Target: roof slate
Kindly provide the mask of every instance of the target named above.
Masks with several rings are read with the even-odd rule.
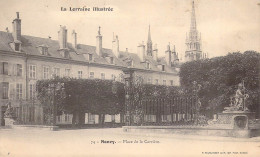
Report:
[[[63,58],[59,51],[59,43],[57,40],[53,40],[49,38],[43,38],[30,36],[26,35],[22,35],[21,42],[22,42],[22,46],[21,51],[31,55],[40,56],[42,56],[37,47],[44,45],[48,47],[48,52],[50,57],[59,58]],[[150,69],[146,69],[145,63],[142,63],[140,59],[137,54],[133,53],[120,51],[118,59],[113,53],[111,49],[102,48],[102,53],[106,56],[113,57],[114,59],[114,65],[123,67],[127,67],[126,59],[127,60],[132,60],[133,62],[133,68],[139,69],[143,69],[155,71],[160,71],[162,70],[158,68],[158,64],[164,64],[166,63],[164,58],[159,59],[159,62],[156,61],[151,58],[153,57],[147,56],[145,57],[145,61],[148,61],[150,64]],[[97,55],[96,51],[96,47],[94,46],[79,44],[77,45],[77,49],[72,48],[72,44],[68,43],[68,49],[70,52],[70,59],[77,61],[88,62],[83,55],[88,53],[93,55],[94,61],[94,63],[100,64],[111,65],[104,57]],[[13,51],[13,50],[10,45],[10,43],[14,41],[13,40],[12,33],[11,33],[0,31],[0,51]],[[165,66],[165,71],[167,72],[174,73],[178,73],[175,69],[168,66]]]

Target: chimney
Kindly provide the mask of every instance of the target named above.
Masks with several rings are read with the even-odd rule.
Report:
[[[165,59],[168,66],[171,66],[171,61],[172,55],[171,57],[170,43],[169,44],[167,47],[167,50],[165,52]]]
[[[119,42],[117,34],[115,37],[113,33],[112,49],[112,50],[115,56],[119,58]]]
[[[139,46],[137,48],[137,53],[142,63],[143,62],[145,61],[145,46],[143,41],[141,45],[140,43]]]
[[[158,53],[157,44],[154,45],[153,56],[153,58],[156,62],[158,59]]]
[[[58,37],[60,48],[61,49],[66,49],[67,47],[67,31],[66,26],[60,26],[60,30],[58,32]]]
[[[12,23],[13,27],[13,32],[12,33],[14,40],[15,44],[17,41],[18,43],[21,42],[21,19],[19,19],[19,12],[16,12],[17,18],[16,16],[16,20],[15,18]]]
[[[73,30],[72,35],[72,44],[73,48],[77,49],[77,32],[76,34],[75,30]]]
[[[97,55],[102,56],[102,36],[100,31],[101,27],[99,25],[98,35],[96,37],[96,51]]]
[[[173,49],[172,49],[171,62],[174,63],[176,61],[177,57],[177,55],[175,49],[175,44]]]

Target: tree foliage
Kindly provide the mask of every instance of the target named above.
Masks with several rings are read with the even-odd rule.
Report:
[[[80,113],[105,114],[112,114],[110,115],[117,114],[123,112],[124,106],[124,83],[116,82],[111,80],[89,79],[60,78],[54,78],[56,79],[44,80],[37,81],[38,100],[39,98],[40,102],[46,106],[50,106],[53,105],[53,100],[50,100],[50,97],[53,97],[53,89],[49,88],[51,84],[56,84],[58,83],[64,85],[60,88],[56,88],[54,97],[56,105],[58,106],[58,113],[66,112],[67,113],[72,113],[74,118],[74,115]]]
[[[211,111],[216,113],[222,111],[224,107],[229,105],[230,96],[234,94],[238,84],[244,80],[247,92],[250,96],[247,102],[251,110],[256,111],[258,107],[259,99],[258,99],[260,91],[259,85],[260,65],[260,53],[253,51],[247,51],[243,53],[237,52],[233,53],[229,53],[227,56],[217,57],[210,59],[201,60],[189,62],[183,64],[180,69],[180,76],[181,86],[188,88],[192,88],[192,82],[196,81],[203,86],[199,94],[202,102],[203,110],[208,112]]]

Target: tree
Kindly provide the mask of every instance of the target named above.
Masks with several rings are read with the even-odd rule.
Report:
[[[124,108],[124,83],[116,82],[111,80],[89,79],[60,78],[56,78],[49,80],[42,80],[37,82],[38,95],[38,99],[45,105],[49,104],[54,105],[51,103],[47,103],[49,102],[47,98],[50,84],[59,82],[63,84],[63,97],[60,90],[55,92],[58,93],[54,96],[58,107],[58,113],[60,114],[63,112],[73,114],[72,124],[83,124],[84,120],[85,113],[99,114],[100,118],[100,123],[103,124],[104,120],[104,114],[115,114],[122,113]]]
[[[259,85],[260,63],[260,53],[253,51],[247,51],[242,54],[241,52],[229,53],[227,56],[217,57],[210,59],[201,60],[189,62],[183,64],[180,69],[180,76],[181,86],[188,88],[192,88],[192,82],[195,81],[202,85],[201,91],[199,93],[199,97],[201,98],[202,106],[202,111],[205,114],[211,112],[210,114],[223,111],[224,107],[229,105],[230,96],[234,94],[235,89],[236,89],[238,84],[244,80],[247,91],[250,97],[247,101],[249,108],[253,111],[257,111],[258,105],[258,99],[260,91]]]

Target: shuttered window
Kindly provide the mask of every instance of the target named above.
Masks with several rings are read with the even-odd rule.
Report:
[[[17,64],[16,67],[16,75],[18,76],[22,76],[22,65],[21,64]]]
[[[2,92],[3,90],[2,95],[2,99],[8,99],[9,83],[7,82],[2,82]]]
[[[43,79],[49,79],[49,67],[45,66],[43,68]]]
[[[78,78],[81,79],[82,77],[83,72],[82,71],[78,71]]]
[[[54,68],[54,76],[59,77],[60,77],[60,68]]]
[[[8,75],[8,63],[6,62],[1,62],[0,66],[1,64],[0,69],[0,74],[7,75]]]
[[[32,100],[36,98],[36,88],[35,84],[30,84],[29,87],[29,99]]]
[[[89,78],[94,79],[94,72],[90,72],[89,74]]]
[[[29,65],[29,78],[34,79],[36,79],[36,65]]]
[[[166,85],[166,80],[163,80],[163,85]]]
[[[21,83],[17,83],[16,86],[16,99],[20,100],[21,98],[22,100],[22,84]]]
[[[105,73],[101,73],[101,79],[105,79]]]
[[[65,77],[70,77],[70,69],[65,69]]]

